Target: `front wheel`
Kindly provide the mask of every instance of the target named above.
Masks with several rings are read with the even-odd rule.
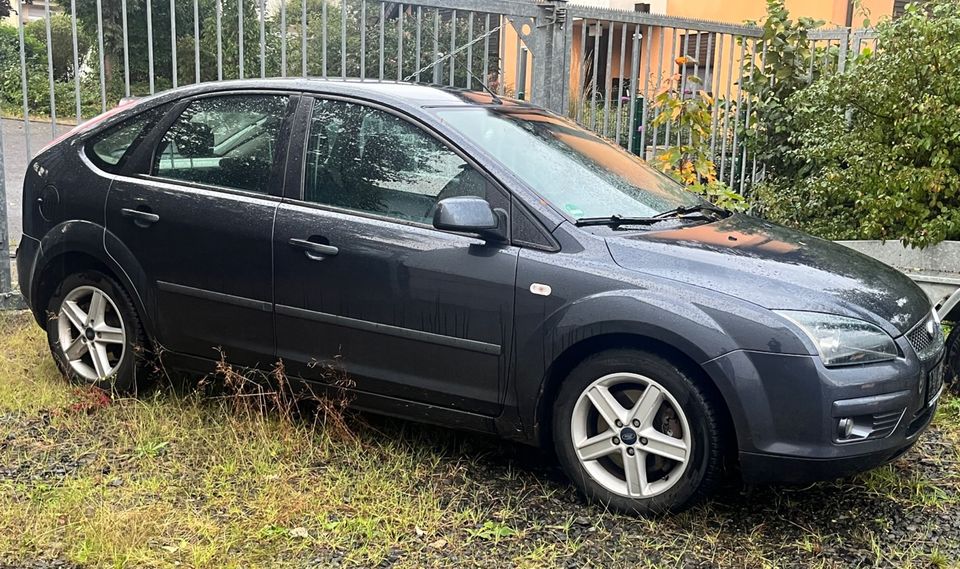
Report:
[[[558,457],[567,474],[587,498],[621,512],[652,514],[684,510],[708,494],[721,475],[723,443],[720,423],[715,404],[684,370],[656,354],[632,350],[611,350],[589,357],[572,371],[561,386],[554,409],[553,434]]]

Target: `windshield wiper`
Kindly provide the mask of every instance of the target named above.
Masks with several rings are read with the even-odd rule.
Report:
[[[618,227],[621,225],[650,225],[664,221],[664,219],[657,217],[630,217],[618,215],[610,215],[612,216],[592,217],[585,217],[577,219],[575,223],[576,226],[589,226],[606,225],[614,227]]]
[[[654,216],[655,219],[662,219],[683,217],[693,213],[702,214],[705,218],[707,214],[712,214],[718,218],[726,217],[729,213],[728,211],[715,205],[708,203],[696,204],[698,205],[682,206],[661,213]]]
[[[575,223],[578,226],[593,226],[604,225],[616,228],[622,225],[651,225],[671,219],[705,219],[710,220],[723,218],[729,215],[728,211],[712,204],[706,203],[688,206],[681,206],[650,217],[632,217],[615,214],[610,216],[588,217],[578,218]]]

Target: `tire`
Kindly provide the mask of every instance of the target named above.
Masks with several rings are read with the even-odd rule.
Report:
[[[147,375],[142,365],[142,351],[147,344],[139,316],[128,294],[114,279],[98,271],[89,270],[67,276],[58,286],[50,298],[47,309],[46,331],[51,352],[58,366],[67,378],[77,382],[92,385],[123,394],[136,394],[138,385]],[[93,306],[98,295],[98,304]]]
[[[944,380],[948,390],[956,394],[960,395],[960,322],[954,322],[952,329],[945,343],[944,376]]]
[[[707,496],[721,479],[724,454],[724,441],[718,408],[687,372],[660,356],[637,350],[620,349],[601,352],[589,357],[575,367],[561,385],[554,407],[553,434],[557,456],[568,476],[587,499],[619,512],[652,515],[682,511]],[[609,425],[609,415],[620,417],[623,426]],[[599,409],[596,400],[609,402],[598,404],[607,409],[607,420]],[[625,464],[635,465],[629,477]],[[646,485],[640,478],[641,466]]]

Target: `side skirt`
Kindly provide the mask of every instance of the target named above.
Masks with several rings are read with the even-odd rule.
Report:
[[[499,434],[496,418],[460,410],[445,408],[425,403],[406,400],[354,389],[339,387],[291,376],[290,381],[298,391],[312,392],[318,395],[328,394],[347,397],[350,408],[398,418],[431,424],[454,429],[475,431],[490,434]],[[204,375],[213,374],[216,370],[217,361],[173,352],[165,352],[162,357],[163,365],[171,370],[179,370]],[[269,373],[269,367],[256,369],[233,366],[238,373],[250,372],[254,374]]]

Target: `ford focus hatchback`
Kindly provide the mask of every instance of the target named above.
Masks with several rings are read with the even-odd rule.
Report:
[[[553,449],[570,479],[587,498],[620,511],[645,513],[684,509],[710,492],[730,457],[748,482],[801,482],[843,476],[879,466],[907,451],[932,419],[941,389],[942,331],[927,297],[903,274],[839,245],[712,206],[613,144],[541,108],[488,95],[422,86],[298,80],[220,82],[180,89],[126,105],[85,125],[39,154],[30,165],[24,188],[24,235],[17,256],[21,287],[66,376],[122,390],[135,389],[150,353],[164,352],[164,365],[209,371],[222,354],[232,365],[268,369],[279,359],[296,380],[324,386],[331,364],[353,379],[350,397],[358,408],[478,431]]]

